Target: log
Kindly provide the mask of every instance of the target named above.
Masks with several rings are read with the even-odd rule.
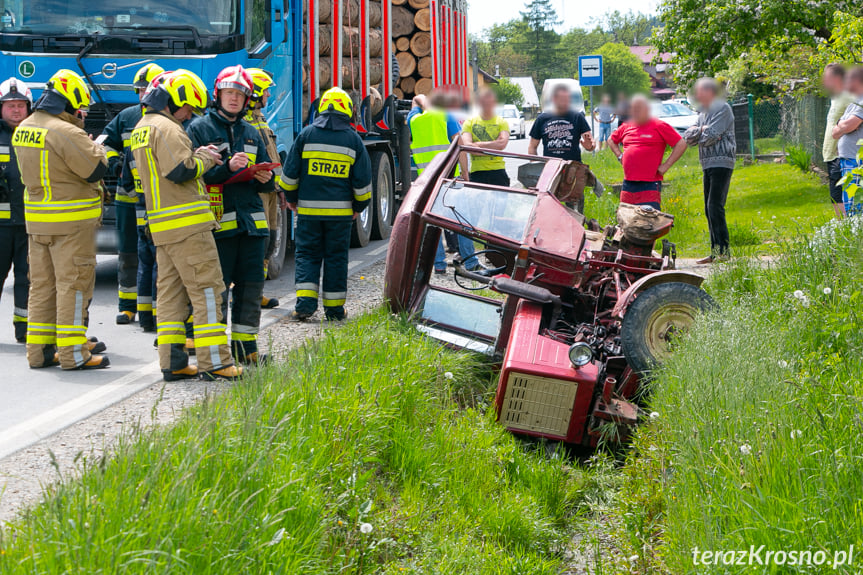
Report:
[[[354,26],[358,26],[359,22],[359,0],[339,0],[342,7],[342,24],[346,24]],[[319,0],[319,24],[328,24],[332,22],[332,7],[331,0]]]
[[[414,12],[403,6],[397,6],[393,8],[392,17],[392,33],[394,37],[407,36],[412,35],[416,27],[414,20]]]
[[[400,82],[399,86],[403,91],[405,93],[414,93],[416,84],[416,80],[412,77],[403,77]]]
[[[419,75],[423,78],[431,78],[433,74],[433,64],[432,59],[429,55],[420,59],[417,67]]]
[[[373,0],[369,4],[369,26],[373,28],[382,26],[382,8],[381,3]]]
[[[343,62],[342,69],[342,88],[346,90],[357,88],[361,85],[360,66],[359,62],[355,61],[352,65],[350,62]],[[379,60],[370,62],[369,73],[369,85],[375,85],[381,83],[382,77],[382,64]]]
[[[430,31],[431,26],[430,21],[430,10],[427,8],[425,8],[420,10],[415,14],[414,19],[414,23],[417,28],[421,30],[426,32]]]
[[[431,35],[427,32],[417,32],[410,41],[410,50],[416,58],[421,58],[427,56],[431,53]]]
[[[415,72],[417,63],[415,57],[409,52],[401,52],[397,54],[397,58],[399,65],[401,78],[411,76]]]
[[[395,88],[392,93],[399,99],[405,99],[405,95],[403,91],[399,88]],[[395,0],[392,1],[395,3]]]
[[[373,117],[378,115],[382,111],[383,107],[383,100],[382,96],[379,91],[375,87],[371,87],[369,91],[371,106],[371,112]]]
[[[411,38],[406,36],[397,39],[395,43],[395,47],[397,51],[404,52],[409,50],[411,46]]]
[[[429,7],[429,0],[408,0],[409,6],[415,10],[418,10]]]
[[[331,85],[331,64],[330,60],[321,58],[319,61],[319,68],[318,72],[319,84],[321,90],[328,89]],[[306,93],[309,88],[309,70],[307,65],[303,65],[303,89]]]
[[[423,78],[416,82],[415,93],[418,94],[428,95],[433,89],[433,84],[431,79],[427,78]]]
[[[345,56],[359,56],[360,44],[360,35],[359,28],[355,27],[343,26],[343,39],[342,54]],[[332,25],[321,25],[319,28],[319,41],[318,39],[319,53],[322,57],[331,55]],[[380,57],[382,50],[382,31],[379,29],[371,29],[369,32],[369,49],[371,57]]]

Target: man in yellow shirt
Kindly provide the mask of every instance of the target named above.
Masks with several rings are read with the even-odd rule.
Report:
[[[510,132],[508,123],[495,113],[498,103],[496,95],[492,90],[485,88],[480,93],[477,101],[480,111],[479,115],[472,118],[463,124],[462,143],[467,146],[471,146],[491,151],[503,151],[509,142]],[[470,180],[474,182],[506,187],[510,186],[510,180],[505,168],[504,158],[500,157],[471,154],[470,169]]]

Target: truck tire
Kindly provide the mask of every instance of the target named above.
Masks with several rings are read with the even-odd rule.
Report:
[[[289,226],[290,219],[287,214],[287,210],[279,209],[278,214],[275,249],[269,261],[267,279],[274,280],[279,278],[283,268],[289,250],[291,233]]]
[[[653,286],[640,293],[625,313],[621,333],[622,350],[630,367],[639,374],[644,375],[663,363],[672,353],[672,339],[674,334],[688,330],[693,324],[697,316],[715,307],[715,303],[705,291],[695,286],[680,282],[671,282]]]
[[[393,179],[392,164],[389,155],[384,152],[374,152],[371,156],[373,178],[372,183],[372,207],[374,208],[372,222],[371,238],[375,240],[384,240],[389,238],[391,232],[395,202],[395,185]]]
[[[373,208],[370,204],[356,219],[352,228],[351,239],[351,248],[364,247],[370,242],[372,229],[373,212]]]

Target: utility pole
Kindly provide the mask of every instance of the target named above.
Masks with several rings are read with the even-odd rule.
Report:
[[[476,41],[474,41],[471,47],[473,67],[472,68],[474,91],[477,95],[479,90],[478,79],[479,76],[478,71],[478,51]]]

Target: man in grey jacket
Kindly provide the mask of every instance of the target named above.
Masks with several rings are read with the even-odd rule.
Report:
[[[721,88],[717,81],[712,78],[701,78],[695,84],[695,98],[701,109],[697,124],[684,132],[684,138],[690,146],[699,146],[699,157],[703,171],[703,183],[706,215],[710,234],[711,254],[696,263],[709,264],[714,262],[716,258],[726,258],[729,252],[729,234],[725,214],[725,206],[735,162],[736,144],[734,129],[734,117],[731,107],[721,96]]]

